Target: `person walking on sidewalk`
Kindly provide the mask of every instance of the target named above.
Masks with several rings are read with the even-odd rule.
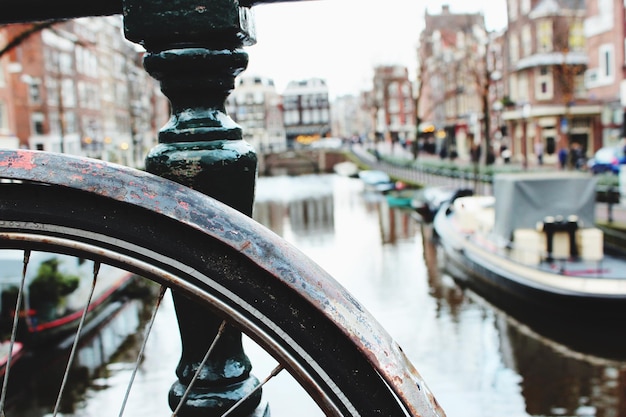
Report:
[[[566,147],[561,147],[558,153],[558,155],[559,165],[561,170],[565,169],[567,165],[568,156],[568,152]]]
[[[571,144],[570,155],[570,165],[572,169],[578,170],[582,168],[584,164],[583,152],[580,143],[575,142]]]
[[[542,141],[541,140],[537,140],[534,145],[534,151],[537,158],[538,165],[543,165],[543,161],[544,145]]]

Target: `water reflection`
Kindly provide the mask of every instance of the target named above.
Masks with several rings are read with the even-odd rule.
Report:
[[[434,236],[434,230],[431,225],[424,224],[421,228],[422,241],[424,257],[424,262],[427,269],[427,274],[430,293],[436,301],[437,309],[437,317],[444,315],[450,315],[455,321],[458,316],[460,308],[463,304],[465,297],[462,291],[450,276],[441,272],[443,269],[445,261],[433,240]]]
[[[123,302],[116,302],[108,306],[102,317],[108,317],[97,331],[89,334],[81,341],[69,373],[68,383],[60,410],[66,416],[71,416],[78,409],[89,386],[106,375],[105,365],[111,361],[123,344],[128,342],[137,331],[140,321],[141,302],[135,300]],[[72,341],[68,340],[55,347],[29,353],[29,355],[16,363],[15,367],[11,370],[11,394],[8,415],[18,415],[22,417],[38,417],[49,414],[54,408],[69,354],[69,349]]]
[[[493,375],[504,372],[509,383],[501,400],[519,395],[523,396],[524,408],[516,411],[521,415],[544,416],[626,416],[626,363],[573,351],[565,346],[534,332],[527,326],[495,308],[469,290],[463,290],[455,284],[450,276],[443,272],[445,260],[432,238],[432,227],[423,226],[424,261],[428,266],[429,283],[434,297],[440,300],[438,307],[443,318],[447,313],[462,326],[467,326],[466,312],[475,308],[483,311],[485,321],[492,323],[498,336],[493,342],[497,344],[501,363],[491,365],[492,370],[504,367]],[[504,385],[499,377],[493,381],[493,386]]]
[[[431,226],[416,223],[408,212],[387,207],[383,197],[365,192],[358,181],[325,176],[309,194],[302,192],[311,180],[281,179],[281,197],[259,199],[255,209],[259,220],[271,218],[259,213],[277,213],[268,224],[318,262],[360,299],[402,346],[422,374],[450,417],[553,416],[626,416],[623,397],[625,364],[575,353],[554,342],[530,333],[527,328],[494,308],[471,292],[460,287],[445,270],[445,259],[433,239]],[[303,202],[302,194],[325,201],[333,194],[332,214],[327,209],[323,217],[327,219],[319,229],[304,233],[315,221],[307,215],[321,212],[306,209],[307,216],[290,217],[289,202],[292,191]]]
[[[626,375],[626,364],[618,361],[605,360],[601,358],[578,354],[531,332],[528,328],[500,313],[498,322],[500,331],[510,353],[511,365],[522,377],[522,391],[526,400],[527,411],[532,415],[621,416],[626,415],[625,379]]]
[[[366,193],[359,180],[332,176],[260,178],[254,217],[295,245],[326,269],[364,304],[399,343],[425,379],[450,417],[580,416],[626,417],[626,363],[579,354],[536,334],[460,286],[443,269],[445,261],[432,237],[432,228],[417,223],[408,212],[387,207],[383,197]],[[171,301],[167,297],[159,313],[125,416],[168,416],[167,395],[180,354],[176,321]],[[116,356],[104,369],[96,373],[96,379],[86,393],[76,395],[73,417],[96,417],[117,415],[138,345],[132,340],[125,347],[130,353]],[[286,374],[282,373],[277,380],[263,388],[274,417],[297,415],[304,417],[321,416],[320,412]],[[245,339],[246,349],[253,362],[255,376],[264,376],[275,364]],[[45,395],[42,383],[35,388],[29,388],[28,395]],[[103,357],[96,346],[88,356]],[[39,417],[43,414],[21,413],[20,417]]]

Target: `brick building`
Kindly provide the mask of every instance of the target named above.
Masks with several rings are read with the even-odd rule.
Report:
[[[140,51],[123,37],[121,20],[118,16],[78,19],[55,23],[52,27],[36,32],[2,57],[6,87],[11,93],[12,101],[0,98],[7,109],[6,113],[11,120],[6,124],[19,139],[20,147],[90,156],[133,166],[140,166],[147,151],[156,143],[157,131],[167,120],[169,113],[167,100],[158,89],[158,84],[142,68]],[[6,40],[14,39],[31,26],[18,24],[4,26],[0,31]]]
[[[383,140],[393,143],[405,144],[412,141],[415,136],[415,115],[412,83],[409,79],[407,67],[393,65],[395,66],[377,66],[374,71],[372,98],[372,111],[374,119],[373,124],[377,140]]]
[[[586,51],[588,58],[587,70],[585,74],[585,86],[589,99],[600,106],[599,113],[592,116],[591,120],[592,132],[595,147],[617,145],[621,143],[626,134],[624,109],[626,105],[626,59],[624,51],[625,39],[625,11],[624,2],[619,0],[586,0],[587,12],[584,24],[584,32],[586,40]]]
[[[587,96],[584,83],[584,76],[588,61],[583,28],[586,8],[584,0],[508,0],[508,23],[505,53],[505,73],[508,89],[508,106],[502,114],[508,128],[514,159],[527,163],[533,156],[536,143],[544,149],[546,161],[555,162],[559,149],[580,146],[588,156],[596,146],[591,127],[591,119],[599,114],[599,107]]]

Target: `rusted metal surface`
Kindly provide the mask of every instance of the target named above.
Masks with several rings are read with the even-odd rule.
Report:
[[[443,412],[423,380],[399,347],[376,321],[344,288],[319,266],[290,244],[247,216],[205,195],[168,180],[140,171],[100,161],[34,151],[19,150],[15,151],[0,151],[0,178],[33,181],[92,192],[116,200],[143,207],[186,224],[209,235],[235,249],[298,293],[341,328],[377,369],[415,416],[444,416]]]

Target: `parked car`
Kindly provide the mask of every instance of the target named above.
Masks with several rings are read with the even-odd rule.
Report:
[[[588,162],[588,167],[593,174],[606,173],[611,173],[618,174],[622,164],[626,164],[626,156],[624,152],[624,148],[620,146],[613,146],[609,147],[604,147],[598,150],[593,157]]]

